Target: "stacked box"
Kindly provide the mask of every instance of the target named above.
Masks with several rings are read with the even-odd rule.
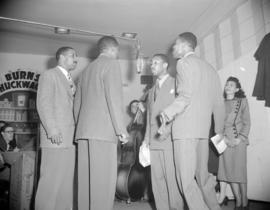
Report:
[[[33,206],[34,186],[36,177],[35,162],[35,158],[36,156],[34,151],[25,151],[21,152],[4,152],[3,154],[4,158],[7,163],[11,164],[10,188],[9,201],[9,210],[28,210],[33,209],[32,206]]]

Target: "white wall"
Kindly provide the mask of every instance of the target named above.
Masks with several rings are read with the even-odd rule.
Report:
[[[32,70],[37,72],[41,72],[48,69],[48,68],[52,68],[55,64],[55,60],[54,57],[49,56],[45,55],[22,54],[23,53],[5,53],[1,52],[0,55],[0,61],[1,65],[0,72],[2,74],[10,70],[14,71],[15,70],[19,68]],[[78,63],[78,65],[75,71],[75,72],[80,71],[89,63],[88,59],[80,57]]]
[[[205,37],[201,37],[200,54],[218,70],[223,87],[228,76],[235,76],[239,78],[243,88],[245,90],[250,107],[251,121],[251,129],[249,137],[250,141],[247,154],[248,156],[248,198],[256,200],[270,201],[270,155],[269,151],[270,145],[270,108],[265,107],[263,101],[258,101],[252,94],[255,82],[257,71],[257,62],[253,56],[261,40],[266,33],[270,31],[270,0],[249,0],[244,2],[232,11],[229,15],[225,16],[206,34],[204,31]]]
[[[16,53],[0,53],[0,61],[1,65],[0,72],[0,83],[1,83],[3,75],[10,70],[14,71],[18,69],[26,69],[38,72],[42,72],[50,68],[54,67],[55,63],[55,59],[53,57],[44,55],[39,55]],[[134,61],[126,60],[119,60],[121,68],[123,84],[124,101],[124,105],[128,106],[129,102],[134,99],[139,99],[143,94],[143,90],[145,86],[140,84],[140,76],[142,75],[137,74],[136,69],[136,64]],[[77,68],[72,72],[74,78],[77,79],[78,75],[89,63],[89,59],[81,57],[79,57],[78,62]],[[130,118],[126,112],[125,119],[128,125]]]
[[[249,136],[250,145],[248,146],[247,155],[248,181],[248,195],[249,199],[268,201],[270,201],[270,155],[269,151],[270,145],[270,108],[266,108],[263,101],[257,101],[255,97],[252,97],[252,93],[255,81],[257,70],[257,63],[253,57],[254,50],[249,53],[243,56],[227,65],[219,71],[220,79],[221,77],[222,85],[224,86],[226,79],[230,76],[236,76],[240,80],[242,87],[246,93],[250,108],[251,122],[251,128]]]

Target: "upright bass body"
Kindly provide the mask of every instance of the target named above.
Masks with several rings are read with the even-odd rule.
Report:
[[[138,158],[139,148],[142,142],[143,136],[141,131],[142,131],[141,127],[135,126],[130,129],[130,136],[132,140],[126,145],[122,145],[118,147],[119,162],[118,167],[118,172],[116,190],[116,195],[119,199],[127,201],[127,202],[139,200],[143,198],[147,187],[147,179],[149,170],[146,170],[146,168],[142,167],[140,163]]]
[[[139,200],[143,198],[146,186],[146,171],[139,165],[135,165],[131,166],[129,165],[121,164],[118,169],[118,174],[116,192],[116,196],[122,200],[124,200],[128,202],[133,201]]]

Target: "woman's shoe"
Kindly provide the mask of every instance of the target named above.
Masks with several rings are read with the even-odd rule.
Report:
[[[220,206],[224,206],[223,205],[227,206],[228,202],[228,197],[226,195],[225,197],[221,203],[219,203]]]
[[[234,210],[242,210],[242,206],[235,206]]]
[[[249,210],[249,201],[246,206],[242,206],[242,210]]]

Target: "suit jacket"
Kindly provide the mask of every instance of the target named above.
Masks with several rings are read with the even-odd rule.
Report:
[[[110,58],[104,55],[100,55],[97,59],[92,62],[82,73],[78,83],[77,91],[75,97],[74,108],[74,112],[77,124],[75,139],[93,139],[114,142],[118,141],[117,135],[123,134],[127,135],[126,128],[124,124],[124,114],[121,72],[119,62],[115,59]]]
[[[0,151],[3,152],[7,150],[7,144],[5,140],[4,140],[2,136],[0,136]]]
[[[225,130],[224,132],[228,139],[232,139],[235,138],[240,137],[245,140],[248,145],[248,136],[250,129],[250,124],[251,126],[250,120],[250,116],[248,102],[246,98],[238,99],[240,98],[233,100],[226,100],[225,103],[226,111],[225,126]]]
[[[0,150],[1,152],[12,151],[16,148],[17,148],[16,144],[16,140],[15,139],[10,142],[9,143],[9,151],[8,149],[8,145],[0,133]]]
[[[73,112],[73,101],[74,97],[71,89],[69,83],[64,75],[57,67],[44,72],[40,76],[37,94],[37,110],[41,121],[40,132],[40,147],[60,148],[64,148],[73,146],[73,142],[75,126],[75,122]],[[57,133],[61,133],[63,138],[63,143],[59,145],[52,144],[50,139],[52,135],[59,134]]]
[[[183,58],[177,62],[177,73],[176,77],[177,81],[177,93],[178,95],[172,104],[167,107],[164,111],[165,114],[169,120],[175,119],[173,123],[172,134],[173,132],[173,139],[205,138],[209,138],[209,133],[211,121],[211,114],[214,113],[215,129],[215,133],[223,133],[224,125],[224,119],[225,113],[224,108],[224,104],[221,85],[219,77],[217,73],[210,64],[202,60],[194,54],[188,56]]]
[[[149,143],[150,147],[150,149],[172,149],[171,126],[171,124],[167,125],[167,128],[165,133],[161,136],[157,135],[158,128],[160,127],[159,115],[161,111],[174,101],[175,97],[175,79],[170,76],[164,81],[157,95],[156,100],[154,100],[155,90],[155,86],[154,86],[150,89],[147,101],[147,114],[145,140],[146,143]]]

